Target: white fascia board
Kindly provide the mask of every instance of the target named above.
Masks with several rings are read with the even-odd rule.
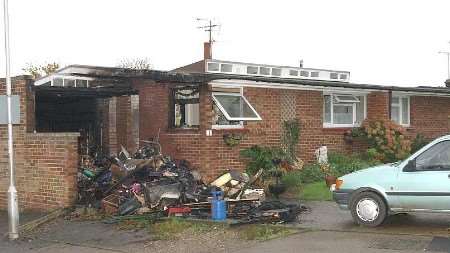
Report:
[[[49,82],[53,79],[52,75],[49,75],[34,81],[34,86],[39,86]]]
[[[321,91],[327,94],[337,93],[350,94],[360,94],[362,95],[370,93],[372,91],[379,91],[381,90],[367,89],[344,88],[338,87],[327,87],[321,86],[301,85],[295,84],[277,83],[259,82],[247,80],[235,79],[217,79],[208,83],[214,87],[230,88],[231,87],[249,87],[260,88],[283,89],[300,90]]]
[[[95,78],[89,77],[85,77],[70,75],[52,74],[51,74],[35,81],[34,84],[34,86],[39,86],[46,83],[51,81],[56,78],[59,78],[69,80],[83,80],[90,81],[95,80]]]
[[[392,94],[392,96],[406,97],[415,96],[426,96],[443,97],[450,97],[450,94],[435,93],[429,92],[415,92],[397,91],[393,91]]]

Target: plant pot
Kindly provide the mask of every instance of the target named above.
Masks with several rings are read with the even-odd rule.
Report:
[[[352,144],[353,142],[353,136],[351,134],[345,133],[344,136],[344,142],[348,144]]]
[[[327,175],[326,177],[325,175],[325,180],[327,187],[331,187],[332,184],[335,184],[337,178],[334,176]]]
[[[270,193],[274,195],[277,199],[279,195],[285,192],[287,188],[286,185],[280,183],[278,184],[269,184],[268,188]]]

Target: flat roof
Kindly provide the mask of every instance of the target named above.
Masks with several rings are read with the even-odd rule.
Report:
[[[337,88],[360,89],[387,91],[409,92],[422,93],[432,93],[446,95],[450,95],[450,89],[444,86],[440,87],[424,86],[408,87],[389,85],[385,85],[365,84],[348,82],[317,80],[312,80],[264,76],[254,76],[219,73],[184,73],[168,71],[150,70],[141,70],[113,67],[109,67],[82,65],[71,65],[57,71],[54,75],[67,75],[89,77],[100,79],[105,78],[117,78],[121,80],[132,78],[150,79],[156,81],[174,82],[182,84],[194,84],[198,85],[221,79],[230,80],[242,80],[266,83],[277,83],[317,87],[330,87]],[[36,80],[35,84],[48,77],[48,76]]]

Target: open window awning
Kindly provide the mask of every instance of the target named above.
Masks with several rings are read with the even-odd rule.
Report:
[[[261,117],[244,96],[239,93],[228,93],[214,92],[212,95],[214,101],[219,109],[223,114],[227,120],[232,121],[254,121],[261,120]]]

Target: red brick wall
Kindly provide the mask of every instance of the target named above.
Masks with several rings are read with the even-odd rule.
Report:
[[[418,133],[423,134],[426,138],[431,139],[450,133],[449,123],[450,109],[450,98],[446,97],[414,96],[410,98],[410,105],[411,117],[410,115],[411,126],[408,130],[408,133],[413,137]]]
[[[245,169],[245,164],[240,155],[240,151],[253,145],[272,146],[279,147],[282,133],[280,100],[281,90],[256,88],[245,88],[244,93],[246,97],[259,113],[263,121],[246,122],[243,130],[213,130],[213,136],[206,137],[206,130],[211,129],[213,114],[211,93],[207,86],[203,85],[200,91],[200,126],[199,130],[168,129],[169,85],[164,83],[156,83],[149,81],[135,80],[134,87],[139,90],[140,100],[140,139],[146,139],[156,137],[160,128],[160,139],[163,149],[163,153],[168,154],[177,159],[186,159],[201,169],[203,176],[208,179],[212,179],[224,171],[230,169]],[[344,143],[342,136],[347,129],[322,129],[323,98],[322,93],[317,91],[291,91],[296,94],[297,116],[301,121],[301,136],[298,148],[299,157],[307,161],[314,161],[314,150],[323,144],[329,146],[331,150],[352,152],[352,146]],[[224,144],[223,134],[232,132],[243,133],[244,137],[239,146],[231,147]]]
[[[34,129],[26,129],[33,126],[34,116],[29,114],[34,112],[34,108],[30,108],[33,104],[34,99],[28,85],[30,81],[27,77],[17,77],[13,79],[13,94],[20,95],[21,119],[20,124],[14,126],[14,138],[16,182],[19,198],[19,207],[22,209],[32,209],[47,210],[71,205],[75,201],[76,185],[76,178],[78,159],[78,134],[74,133],[66,133],[50,134],[46,133],[39,134],[29,133]],[[0,209],[6,209],[7,205],[7,192],[9,184],[9,175],[7,143],[7,125],[0,125]],[[4,79],[0,79],[0,95],[6,94]]]
[[[272,146],[280,146],[282,132],[281,119],[281,90],[275,89],[253,88],[245,88],[244,93],[246,97],[262,117],[263,121],[246,122],[244,129],[224,130],[213,130],[213,136],[206,137],[206,130],[211,129],[213,116],[211,92],[207,85],[203,85],[200,92],[200,128],[196,130],[178,130],[168,129],[169,91],[169,83],[157,83],[149,81],[135,80],[134,87],[138,89],[140,97],[140,135],[142,139],[156,137],[160,128],[160,138],[164,153],[169,154],[175,158],[188,160],[200,169],[207,180],[211,180],[224,171],[230,169],[245,169],[245,164],[240,155],[240,151],[253,145]],[[345,153],[359,152],[366,148],[366,144],[357,142],[350,145],[344,142],[343,135],[350,128],[323,128],[323,96],[321,91],[293,90],[289,92],[295,94],[296,102],[296,117],[300,119],[301,127],[300,141],[297,148],[299,157],[307,162],[315,161],[314,152],[320,145],[327,145],[330,151]],[[449,122],[448,121],[450,98],[440,98],[412,97],[411,102],[411,117],[412,127],[410,132],[420,131],[431,137],[435,137],[447,131]],[[371,92],[367,97],[367,117],[370,119],[389,120],[389,92]],[[240,144],[234,147],[230,147],[224,144],[223,134],[231,132],[243,133],[244,137]],[[437,105],[431,103],[435,100],[439,109],[431,109]]]
[[[367,97],[368,101],[367,102],[367,118],[373,120],[388,120],[390,119],[389,110],[389,92],[377,91],[375,92],[371,92]]]

